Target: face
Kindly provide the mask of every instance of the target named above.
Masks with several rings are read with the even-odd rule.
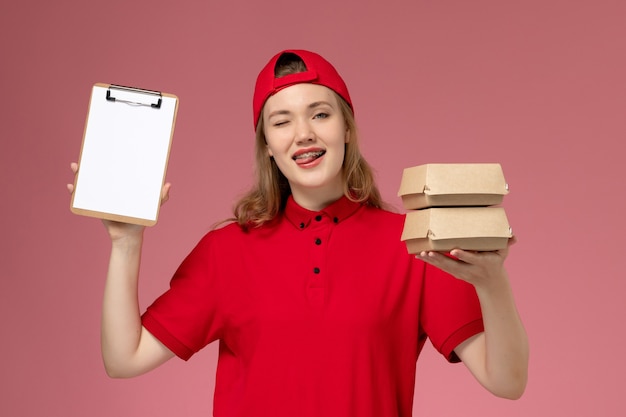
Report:
[[[263,112],[264,129],[267,145],[267,151],[289,182],[294,199],[301,205],[312,210],[318,210],[341,197],[343,193],[342,165],[344,160],[345,146],[349,139],[347,128],[337,97],[331,90],[324,86],[302,83],[285,88],[269,98],[265,104]]]

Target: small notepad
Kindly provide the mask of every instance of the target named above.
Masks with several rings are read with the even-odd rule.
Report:
[[[175,95],[129,87],[98,83],[93,86],[85,128],[71,206],[72,213],[81,215],[148,226],[156,225],[160,206],[161,192],[164,181],[178,107],[178,99]]]

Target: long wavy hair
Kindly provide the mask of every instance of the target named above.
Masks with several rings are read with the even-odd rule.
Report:
[[[278,168],[273,158],[269,158],[264,131],[263,117],[260,117],[256,129],[255,153],[256,171],[256,182],[251,189],[238,200],[233,209],[234,219],[245,231],[250,227],[258,227],[272,220],[284,209],[287,199],[292,193],[287,179]],[[383,208],[384,204],[375,182],[373,172],[370,166],[361,154],[358,143],[357,129],[352,110],[345,100],[335,93],[348,129],[350,140],[346,143],[342,174],[344,181],[344,194],[348,199],[374,207]],[[285,54],[277,63],[275,71],[276,78],[291,74],[307,71],[304,62],[295,54]]]

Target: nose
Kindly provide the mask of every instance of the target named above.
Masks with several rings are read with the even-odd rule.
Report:
[[[297,123],[296,130],[296,142],[301,143],[310,142],[315,140],[315,134],[310,124],[307,120],[302,120]]]

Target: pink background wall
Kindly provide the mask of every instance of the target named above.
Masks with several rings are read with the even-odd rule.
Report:
[[[502,162],[511,191],[504,204],[519,241],[507,262],[513,285],[531,341],[530,381],[525,396],[516,402],[493,398],[474,382],[462,365],[450,366],[428,346],[418,366],[416,416],[626,416],[624,401],[625,279],[623,270],[625,222],[623,146],[626,130],[626,2],[619,0],[336,1],[298,2],[272,1],[4,1],[0,7],[0,84],[2,229],[0,296],[0,416],[210,416],[216,348],[212,345],[186,363],[176,359],[150,374],[131,380],[110,380],[105,376],[99,353],[99,314],[109,243],[100,221],[71,214],[65,184],[73,179],[67,165],[78,157],[91,84],[105,82],[159,89],[179,95],[181,101],[168,175],[174,189],[157,226],[147,231],[141,285],[142,307],[164,290],[176,266],[212,223],[229,215],[231,203],[250,184],[252,153],[251,94],[256,73],[272,54],[283,48],[309,48],[320,52],[336,64],[351,89],[366,156],[376,168],[384,197],[399,208],[396,193],[402,168],[428,162]]]

